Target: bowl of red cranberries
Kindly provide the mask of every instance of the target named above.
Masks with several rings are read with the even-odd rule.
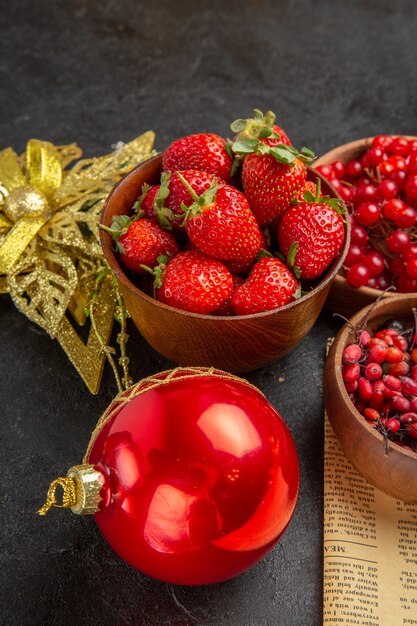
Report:
[[[326,304],[329,309],[348,316],[375,300],[385,291],[389,294],[417,292],[417,137],[404,136],[378,135],[342,145],[323,155],[313,165],[332,185],[347,205],[351,222],[351,243],[343,265],[333,284]]]
[[[346,323],[335,338],[327,358],[324,373],[324,401],[327,413],[335,433],[349,461],[369,482],[390,496],[409,503],[417,503],[417,294],[411,295],[403,294],[396,297],[384,297],[358,312]]]

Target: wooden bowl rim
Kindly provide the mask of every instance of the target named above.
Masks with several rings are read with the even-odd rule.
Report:
[[[386,304],[392,304],[392,300],[387,301],[383,299],[379,302],[373,303],[361,309],[351,317],[347,323],[340,330],[334,341],[334,362],[341,365],[343,349],[347,345],[349,337],[352,331],[351,325],[355,326],[368,313],[371,308],[375,316],[382,315]],[[356,421],[374,438],[384,445],[385,440],[382,434],[368,424],[367,420],[357,410],[350,399],[345,387],[340,371],[340,375],[333,369],[334,382],[338,387],[346,407],[350,409],[351,414]],[[417,462],[417,453],[408,450],[400,447],[394,442],[390,442],[390,453],[403,455]],[[413,306],[417,306],[417,295],[407,294],[402,294],[396,298],[400,302],[412,299],[415,302]]]
[[[250,320],[280,314],[293,308],[318,294],[321,290],[335,278],[347,254],[350,242],[350,222],[348,219],[345,223],[345,237],[343,246],[337,258],[333,263],[333,267],[316,287],[300,298],[282,307],[263,312],[245,315],[222,316],[196,313],[176,308],[161,302],[143,292],[129,280],[113,251],[111,236],[99,227],[100,242],[106,259],[114,275],[128,290],[138,297],[161,309],[190,317],[209,321],[213,323],[219,323],[226,320],[230,322],[234,320]],[[133,176],[148,163],[162,160],[162,153],[139,164],[117,182],[107,197],[101,213],[99,224],[107,225],[107,214],[110,204],[128,179]],[[341,198],[325,178],[308,165],[307,169],[328,186],[330,186],[335,196],[342,202]]]

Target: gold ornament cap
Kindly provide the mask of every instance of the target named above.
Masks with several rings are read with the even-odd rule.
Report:
[[[60,477],[54,480],[50,485],[47,496],[47,501],[38,512],[41,515],[45,515],[51,507],[64,508],[70,508],[73,513],[81,515],[93,514],[99,511],[99,506],[101,499],[100,492],[103,486],[103,475],[90,464],[82,464],[70,468],[67,473],[67,477]],[[63,489],[62,502],[58,503],[56,491],[59,486]]]
[[[76,503],[70,507],[73,513],[78,514],[93,514],[99,511],[99,504],[101,499],[100,492],[103,486],[103,482],[99,479],[103,477],[99,471],[95,470],[93,465],[87,464],[72,466],[67,473],[67,478],[71,478],[75,481]]]

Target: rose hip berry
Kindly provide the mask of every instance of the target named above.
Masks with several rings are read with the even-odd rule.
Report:
[[[346,345],[342,354],[342,375],[346,389],[354,407],[385,438],[401,446],[406,447],[417,453],[417,335],[416,328],[406,328],[401,320],[389,319],[378,329],[373,330],[362,328],[355,329],[355,340]],[[417,327],[417,309],[413,309],[415,323]]]

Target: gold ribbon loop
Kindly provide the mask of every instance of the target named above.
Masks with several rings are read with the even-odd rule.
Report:
[[[61,164],[53,145],[47,142],[31,139],[27,145],[26,157],[27,169],[30,184],[39,189],[50,198],[60,186],[62,182],[62,169]]]
[[[9,192],[27,183],[26,179],[21,169],[18,156],[14,150],[10,147],[0,151],[0,184]]]
[[[38,512],[39,515],[45,515],[51,507],[64,508],[70,508],[76,504],[77,500],[76,491],[76,487],[74,479],[69,477],[59,477],[52,481],[48,490],[46,503],[41,508]],[[63,489],[62,498],[62,503],[58,503],[56,491],[59,486]]]

